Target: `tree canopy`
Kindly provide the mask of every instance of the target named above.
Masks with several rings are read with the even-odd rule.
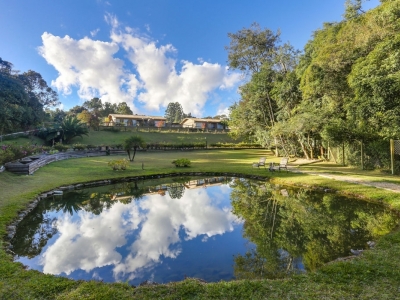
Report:
[[[127,152],[129,160],[132,161],[134,160],[136,152],[139,147],[144,147],[146,144],[143,138],[137,135],[135,135],[126,139],[123,144],[123,149]],[[130,151],[133,150],[133,153]]]
[[[180,103],[179,102],[175,102],[175,103],[172,102],[168,104],[168,105],[165,112],[165,118],[166,118],[168,123],[180,123],[186,116]]]
[[[283,45],[279,39],[279,33],[273,34],[271,30],[260,28],[256,23],[233,34],[227,34],[231,39],[231,46],[227,47],[229,65],[249,74],[248,81],[240,87],[241,100],[232,106],[229,125],[233,136],[255,141],[264,145],[279,148],[286,156],[291,154],[314,158],[319,154],[319,148],[325,148],[328,141],[333,145],[338,144],[356,145],[360,142],[384,141],[393,138],[400,139],[400,92],[399,83],[400,65],[398,57],[400,56],[400,6],[398,1],[381,1],[381,5],[364,13],[362,9],[363,0],[347,0],[343,21],[335,23],[325,23],[322,28],[314,32],[313,37],[306,45],[302,54],[287,43]]]
[[[45,115],[43,110],[43,106],[49,104],[45,101],[46,95],[45,97],[46,92],[33,90],[29,80],[29,76],[25,74],[19,75],[14,71],[12,63],[0,59],[0,134],[4,133],[13,132],[19,130],[25,130],[40,123],[43,119]]]

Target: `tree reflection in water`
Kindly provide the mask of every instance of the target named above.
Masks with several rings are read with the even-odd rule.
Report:
[[[181,183],[174,183],[170,185],[169,185],[167,189],[172,200],[173,199],[180,199],[182,198],[184,194],[185,186]]]
[[[69,213],[71,216],[75,213],[84,208],[81,202],[88,198],[88,193],[83,191],[71,191],[62,196],[53,196],[45,199],[39,202],[36,208],[32,210],[28,217],[23,219],[18,226],[18,229],[12,241],[15,253],[32,258],[40,254],[47,241],[53,237],[57,232],[56,222],[57,220],[52,216],[51,211],[58,211],[62,210],[65,213]]]
[[[250,250],[244,255],[236,255],[234,268],[236,278],[280,278],[295,273],[301,272],[303,268],[308,271],[313,271],[324,264],[337,258],[350,255],[350,249],[367,249],[367,241],[374,240],[381,236],[390,232],[397,225],[397,220],[393,212],[381,205],[350,199],[333,194],[322,194],[303,189],[293,189],[283,194],[274,185],[267,183],[262,183],[244,179],[235,179],[231,185],[232,189],[231,196],[233,212],[244,220],[244,237],[255,243],[256,249]]]

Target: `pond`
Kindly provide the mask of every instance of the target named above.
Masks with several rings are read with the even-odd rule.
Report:
[[[37,207],[22,220],[12,241],[13,250],[17,255],[16,260],[31,268],[46,273],[75,279],[130,282],[133,286],[145,281],[161,283],[183,280],[186,276],[200,278],[208,282],[246,278],[280,278],[295,273],[313,271],[324,264],[337,258],[351,255],[350,249],[368,249],[368,243],[391,231],[399,222],[397,214],[378,204],[342,197],[334,194],[277,186],[268,182],[226,177],[192,178],[177,177],[151,181],[129,182],[93,188],[65,191],[62,195],[49,197],[40,201]]]

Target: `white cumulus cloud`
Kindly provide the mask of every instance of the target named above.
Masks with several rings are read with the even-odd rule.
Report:
[[[194,115],[201,115],[209,96],[217,90],[222,90],[234,87],[240,81],[240,74],[229,72],[227,67],[219,64],[200,61],[196,63],[184,60],[177,60],[177,51],[172,44],[160,45],[149,37],[129,27],[123,28],[115,16],[107,14],[104,19],[111,27],[110,41],[99,41],[86,37],[77,41],[69,36],[59,37],[46,32],[42,36],[43,45],[39,49],[40,54],[59,72],[57,79],[51,84],[64,94],[70,94],[73,88],[77,88],[79,97],[85,100],[95,97],[101,97],[103,101],[114,103],[127,102],[136,113],[138,104],[142,105],[148,110],[157,111],[167,106],[171,102],[180,102],[185,112],[190,112]],[[124,61],[115,57],[122,51],[129,60]],[[94,30],[92,37],[98,32]]]
[[[68,36],[62,38],[46,32],[42,36],[43,46],[39,48],[40,54],[45,58],[47,62],[55,67],[59,74],[56,80],[52,80],[52,85],[65,94],[69,95],[72,91],[72,87],[78,87],[78,96],[86,101],[94,97],[101,97],[103,101],[107,101],[113,103],[125,102],[130,103],[132,99],[135,95],[140,84],[135,75],[129,73],[123,68],[124,62],[112,56],[119,50],[118,44],[111,42],[96,41],[86,37],[80,40],[75,40]]]

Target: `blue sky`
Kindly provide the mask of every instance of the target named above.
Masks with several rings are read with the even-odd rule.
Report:
[[[230,105],[239,100],[237,88],[243,81],[239,73],[227,69],[227,53],[223,46],[229,45],[228,32],[233,33],[257,21],[263,28],[281,31],[282,42],[289,42],[296,48],[302,50],[314,31],[322,27],[323,22],[341,21],[345,0],[255,0],[251,1],[235,0],[133,0],[129,1],[97,0],[0,0],[0,58],[14,63],[14,68],[23,72],[31,69],[41,73],[44,78],[59,94],[62,107],[66,110],[96,96],[113,103],[126,101],[136,113],[163,115],[169,102],[181,102],[185,112],[199,117],[224,113]],[[364,11],[379,5],[378,0],[365,1]]]

